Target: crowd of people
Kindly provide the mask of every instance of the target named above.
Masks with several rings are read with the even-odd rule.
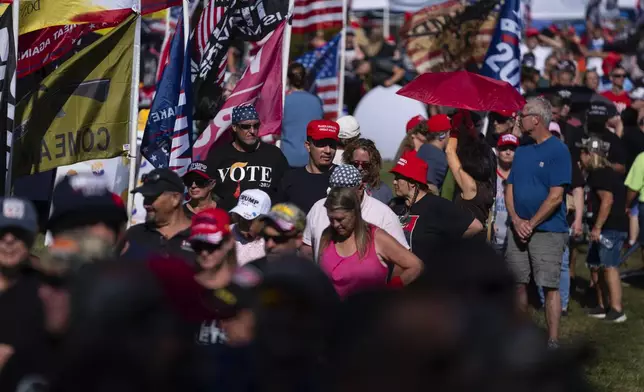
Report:
[[[251,104],[232,109],[232,142],[213,146],[205,160],[193,162],[183,177],[168,169],[158,168],[145,175],[136,190],[144,199],[146,222],[126,228],[128,217],[122,200],[94,177],[68,175],[55,188],[47,227],[39,228],[36,211],[29,201],[11,197],[0,199],[0,310],[5,316],[0,324],[0,391],[76,391],[117,389],[127,391],[289,391],[408,390],[589,391],[579,370],[588,353],[584,346],[559,344],[559,326],[567,312],[581,243],[588,242],[587,261],[597,299],[586,314],[612,323],[626,322],[619,271],[623,249],[643,245],[644,195],[644,95],[627,87],[635,78],[622,57],[601,51],[610,31],[589,24],[587,41],[561,29],[526,30],[521,86],[527,102],[519,112],[482,112],[430,106],[427,115],[410,118],[387,184],[381,177],[384,164],[375,142],[362,137],[359,122],[350,115],[326,121],[318,98],[305,91],[306,70],[296,62],[289,67],[284,132],[281,148],[259,139],[260,116]],[[388,78],[378,74],[376,58],[389,48],[374,31],[371,45],[353,61],[355,75],[368,74],[373,83],[392,85],[405,76],[395,63]],[[539,291],[547,326],[544,332],[530,320],[528,295],[533,284]],[[39,229],[48,229],[54,240],[39,258],[31,252]],[[603,73],[584,65],[600,57]]]

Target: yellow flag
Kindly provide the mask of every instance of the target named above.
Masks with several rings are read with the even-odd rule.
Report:
[[[128,136],[133,53],[136,15],[132,16],[111,32],[70,58],[43,80],[39,89],[24,99],[17,105],[15,123],[19,125],[14,133],[13,160],[14,175],[19,176],[48,170],[61,166],[92,159],[111,158],[124,154],[124,145],[129,142]]]

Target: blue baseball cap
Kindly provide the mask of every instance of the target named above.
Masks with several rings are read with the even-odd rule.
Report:
[[[0,230],[11,228],[18,228],[24,230],[32,235],[36,234],[38,230],[38,216],[35,208],[31,201],[19,198],[9,197],[7,198],[0,198]]]

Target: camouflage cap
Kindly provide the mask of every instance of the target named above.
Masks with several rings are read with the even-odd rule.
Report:
[[[279,229],[285,232],[295,232],[299,233],[303,232],[306,225],[306,215],[303,211],[293,204],[289,203],[280,203],[273,206],[269,213],[262,216],[260,219],[264,221],[269,220]]]
[[[114,247],[107,241],[101,238],[77,231],[71,231],[63,234],[54,239],[52,243],[34,267],[41,272],[47,275],[56,275],[60,276],[74,274],[84,265],[108,259],[114,255]]]
[[[596,136],[590,136],[592,137],[582,139],[581,143],[574,143],[577,147],[587,151],[590,153],[595,153],[603,157],[607,157],[610,149],[610,143],[604,141],[600,138]]]

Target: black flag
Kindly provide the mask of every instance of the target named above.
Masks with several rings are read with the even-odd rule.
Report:
[[[0,18],[0,167],[4,171],[0,177],[0,193],[5,196],[5,186],[8,180],[7,175],[10,161],[12,133],[14,125],[15,100],[16,86],[16,50],[14,40],[12,10],[12,5],[9,5],[3,14]]]
[[[227,55],[231,42],[235,39],[246,41],[260,41],[276,28],[287,17],[289,0],[211,0],[204,10],[205,14],[213,7],[221,7],[224,13],[218,14],[212,11],[219,18],[215,28],[211,31],[203,52],[193,70],[193,88],[196,108],[195,119],[202,120],[213,118],[223,103],[221,97],[223,90],[223,72],[227,59]],[[199,51],[195,51],[197,57]]]

